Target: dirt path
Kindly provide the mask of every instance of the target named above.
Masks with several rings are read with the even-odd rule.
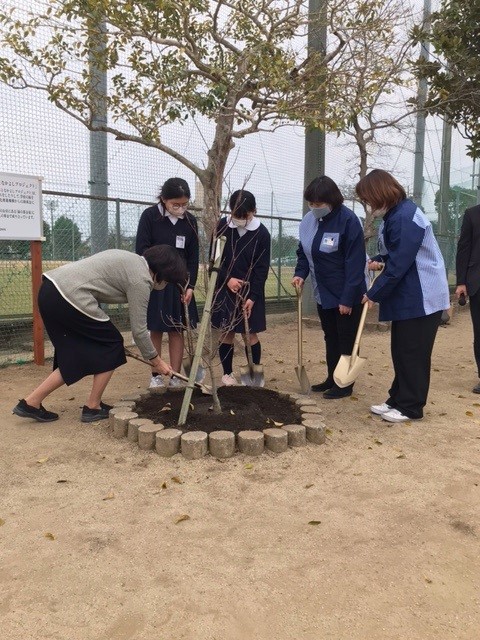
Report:
[[[463,310],[439,334],[434,353],[431,391],[425,420],[390,427],[369,413],[369,404],[384,401],[391,377],[388,333],[366,333],[363,352],[370,359],[353,398],[336,401],[319,400],[330,432],[327,444],[249,460],[239,455],[223,463],[210,458],[189,462],[178,456],[169,461],[107,436],[104,425],[81,425],[78,415],[89,383],[83,382],[57,393],[46,406],[63,414],[57,423],[35,425],[11,415],[12,405],[46,374],[34,365],[0,370],[1,396],[0,525],[0,626],[4,640],[373,640],[477,640],[480,629],[479,499],[480,495],[480,398],[469,391],[476,381],[469,314]],[[296,348],[294,323],[275,324],[264,336],[264,361],[270,388],[298,390],[293,368]],[[145,366],[131,361],[114,376],[106,401],[117,401],[124,392],[147,386]],[[318,327],[305,329],[308,372],[313,383],[323,380],[323,341]],[[175,525],[177,517],[186,514],[191,518]]]

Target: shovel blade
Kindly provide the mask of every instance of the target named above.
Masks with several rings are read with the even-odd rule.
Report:
[[[190,356],[185,356],[182,361],[183,367],[185,371],[187,377],[189,378],[193,360]],[[202,383],[206,376],[206,372],[204,368],[199,364],[195,378],[195,382]]]
[[[264,387],[265,383],[264,373],[262,365],[253,365],[252,369],[248,365],[240,366],[240,377],[242,385],[247,386]]]
[[[299,381],[301,390],[303,394],[310,394],[311,390],[311,385],[305,368],[302,364],[295,367],[296,374]]]
[[[345,388],[354,383],[361,371],[367,359],[357,356],[352,359],[352,357],[347,355],[342,355],[338,362],[333,375],[335,384],[341,388]]]

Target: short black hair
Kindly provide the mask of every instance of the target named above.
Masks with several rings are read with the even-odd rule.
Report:
[[[321,176],[314,179],[306,188],[304,194],[304,198],[307,202],[316,203],[325,203],[331,205],[333,209],[334,209],[342,204],[344,200],[343,196],[335,182],[327,176]]]
[[[182,197],[190,198],[191,194],[190,189],[188,183],[183,179],[178,177],[174,177],[166,180],[161,189],[160,193],[158,197],[159,201],[162,200],[167,200],[177,198],[184,198]]]
[[[232,215],[236,218],[241,219],[246,219],[248,215],[256,210],[256,201],[254,196],[251,192],[243,190],[237,190],[230,196],[229,204]]]
[[[143,255],[148,264],[149,268],[153,273],[157,281],[163,280],[173,283],[186,283],[188,276],[187,269],[184,261],[177,250],[169,245],[161,244],[148,248]]]

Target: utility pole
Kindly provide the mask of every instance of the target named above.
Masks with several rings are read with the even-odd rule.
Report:
[[[305,133],[305,153],[304,176],[304,188],[315,178],[325,173],[325,133],[324,129],[311,127],[307,127]],[[308,51],[313,53],[316,52],[324,55],[326,51],[327,31],[326,20],[327,0],[309,0],[309,9],[308,14],[309,18],[308,31]],[[304,202],[303,212],[305,213],[309,210],[307,203]]]
[[[450,181],[451,153],[452,125],[445,120],[443,121],[442,144],[441,155],[440,178],[440,199],[438,232],[440,236],[445,236],[449,230]]]
[[[416,130],[414,160],[413,201],[421,208],[422,204],[424,178],[423,172],[424,166],[425,134],[425,122],[426,118],[424,109],[426,102],[428,86],[426,79],[421,78],[418,84],[417,101],[418,105],[418,109],[416,117]],[[423,15],[423,24],[426,31],[430,32],[431,22],[431,4],[430,0],[424,0]],[[429,58],[429,42],[421,42],[420,59],[427,62]]]
[[[98,64],[106,49],[106,24],[102,21],[96,21],[93,16],[91,26],[89,63],[91,120],[92,130],[107,125],[107,74]],[[108,141],[106,132],[91,130],[90,135],[90,196],[108,197]],[[90,203],[91,238],[91,250],[93,254],[108,248],[108,201],[92,199]]]
[[[307,127],[305,133],[304,180],[304,190],[314,178],[325,174],[325,143],[326,137],[324,128]],[[317,52],[325,56],[327,41],[327,23],[326,19],[327,9],[327,0],[309,0],[308,14],[309,18],[308,29],[308,52]],[[311,284],[304,290],[303,310],[307,314],[314,314],[317,306],[313,296],[313,290]],[[308,204],[303,200],[303,214],[307,213],[309,209]],[[323,73],[320,72],[319,84]],[[307,282],[311,283],[311,277]]]

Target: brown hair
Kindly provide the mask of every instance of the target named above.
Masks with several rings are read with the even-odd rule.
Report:
[[[394,177],[386,171],[381,169],[374,169],[366,176],[360,180],[356,186],[356,192],[361,201],[371,205],[373,209],[379,209],[383,208],[390,209],[401,201],[406,198],[406,193],[404,189]]]

